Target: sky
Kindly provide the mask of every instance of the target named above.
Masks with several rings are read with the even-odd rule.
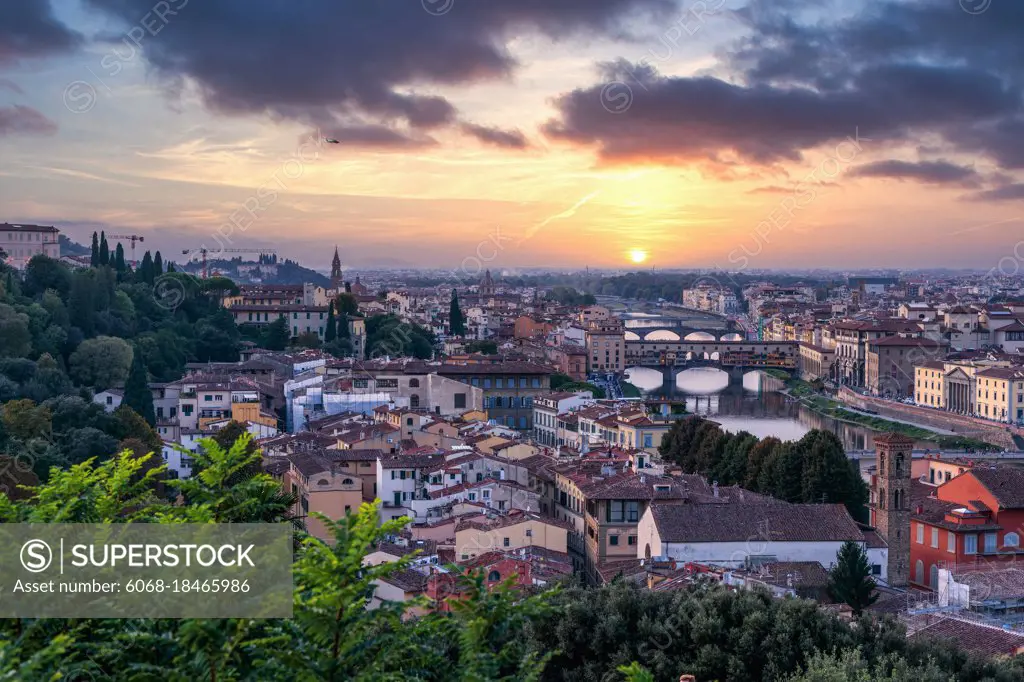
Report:
[[[317,269],[327,269],[336,244],[346,270],[378,266],[512,270],[521,267],[765,268],[968,267],[984,270],[1024,258],[1024,2],[997,0],[381,0],[362,3],[308,0],[1,0],[0,22],[0,222],[54,224],[74,240],[87,244],[93,230],[145,236],[145,246],[171,255],[200,248],[269,248]]]

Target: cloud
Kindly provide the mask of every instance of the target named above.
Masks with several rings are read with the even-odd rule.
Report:
[[[17,94],[24,94],[24,91],[14,82],[8,79],[0,78],[0,90],[6,89]]]
[[[335,128],[361,140],[376,135],[387,143],[443,127],[458,127],[460,114],[447,99],[424,90],[510,78],[519,64],[506,47],[511,38],[532,32],[560,39],[571,35],[618,34],[622,20],[636,21],[646,15],[667,17],[676,4],[671,0],[502,0],[457,2],[442,16],[434,16],[413,0],[258,2],[251,0],[205,0],[184,4],[174,13],[168,13],[159,34],[142,36],[138,43],[149,64],[172,90],[187,82],[195,85],[210,109],[233,115],[265,115],[314,125],[326,131]],[[129,27],[140,24],[138,4],[130,0],[86,0],[87,5],[119,18]],[[478,139],[513,147],[514,137],[467,123],[463,130]],[[372,127],[385,126],[399,135]]]
[[[852,177],[881,178],[890,178],[904,180],[914,180],[929,184],[948,184],[966,186],[977,186],[982,179],[975,169],[958,165],[944,160],[932,161],[911,162],[896,160],[885,160],[856,167],[847,174]]]
[[[16,105],[7,107],[0,107],[0,137],[19,134],[30,135],[51,135],[57,132],[57,125],[37,110],[26,106]]]
[[[463,123],[460,127],[463,132],[476,138],[480,141],[490,145],[512,149],[526,149],[529,144],[524,134],[517,129],[508,131],[497,128],[467,123]]]
[[[82,39],[79,34],[71,30],[55,18],[49,0],[3,0],[0,4],[0,66],[16,62],[24,58],[35,58],[68,51],[78,46]]]
[[[1011,183],[992,189],[976,193],[970,198],[980,201],[1007,201],[1024,200],[1024,183]]]

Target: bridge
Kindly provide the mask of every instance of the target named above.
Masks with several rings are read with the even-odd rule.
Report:
[[[796,369],[799,355],[799,343],[791,341],[773,341],[765,342],[716,340],[712,341],[663,341],[631,340],[627,338],[625,345],[625,361],[628,366],[655,368],[674,374],[676,370],[697,366],[714,365],[741,373],[748,370],[776,368],[791,371]]]
[[[625,341],[646,341],[650,342],[671,341],[743,341],[743,333],[733,329],[719,329],[693,328],[682,326],[665,326],[662,322],[655,326],[634,326],[625,328]]]

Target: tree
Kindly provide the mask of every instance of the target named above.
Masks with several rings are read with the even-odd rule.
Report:
[[[130,369],[125,383],[123,404],[130,408],[143,417],[149,426],[155,426],[156,419],[152,396],[148,381],[147,372],[141,353],[133,349]]]
[[[90,261],[90,266],[93,268],[98,267],[100,263],[100,256],[98,236],[96,230],[92,234]]]
[[[153,273],[155,278],[157,278],[164,273],[164,266],[161,254],[159,250],[157,250],[153,258]]]
[[[871,571],[866,551],[858,544],[852,541],[846,541],[838,552],[836,563],[830,570],[829,591],[833,598],[850,606],[855,615],[861,615],[864,609],[874,603],[879,596],[875,593],[876,584],[871,575]]]
[[[116,247],[114,265],[116,271],[120,276],[127,271],[127,267],[124,255],[124,250],[122,245],[119,241]]]
[[[453,336],[464,336],[466,331],[463,315],[459,305],[457,291],[453,289],[450,303],[449,318],[449,323],[450,331]]]
[[[32,349],[32,338],[29,326],[29,319],[27,315],[17,311],[14,307],[0,302],[0,357],[11,357],[18,358],[28,356]]]
[[[101,390],[114,387],[122,386],[128,374],[132,360],[132,347],[123,339],[106,336],[100,336],[82,342],[69,358],[70,376],[80,383]]]
[[[147,249],[140,264],[138,273],[143,281],[152,284],[155,278],[153,260],[148,250]]]
[[[260,338],[260,346],[266,349],[280,351],[286,348],[290,339],[290,334],[286,319],[280,316],[264,328]]]
[[[2,422],[7,433],[14,438],[24,441],[39,437],[48,437],[52,432],[52,415],[48,407],[37,405],[33,400],[21,399],[7,402],[2,407]]]
[[[294,342],[296,346],[307,348],[318,348],[322,345],[318,333],[310,331],[301,333],[297,336]]]
[[[104,266],[110,265],[110,256],[108,244],[105,237],[105,232],[101,230],[99,253],[99,265]]]
[[[72,276],[70,270],[60,261],[38,253],[30,259],[25,269],[24,284],[24,293],[29,296],[40,296],[50,289],[55,290],[62,300],[66,300],[71,287]]]
[[[478,353],[486,355],[495,355],[498,351],[497,344],[495,341],[485,340],[481,340],[477,341],[473,341],[465,346],[465,351],[468,353]]]
[[[339,314],[343,313],[347,315],[353,315],[358,313],[358,301],[354,295],[350,293],[342,293],[337,296],[335,300],[335,306],[336,310]]]
[[[326,326],[324,334],[324,343],[329,343],[337,337],[337,325],[334,312],[334,303],[332,300],[329,304],[328,319],[327,317]]]

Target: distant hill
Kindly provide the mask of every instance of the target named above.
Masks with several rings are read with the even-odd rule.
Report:
[[[84,246],[73,241],[62,233],[59,237],[60,256],[87,256],[91,255],[91,246]]]
[[[319,272],[302,266],[298,263],[287,259],[276,263],[259,263],[255,261],[244,261],[240,258],[228,260],[219,259],[207,261],[209,273],[218,272],[238,283],[291,284],[311,283],[326,287],[330,285],[330,279]],[[183,266],[184,271],[199,275],[202,269],[200,262],[191,262]]]

